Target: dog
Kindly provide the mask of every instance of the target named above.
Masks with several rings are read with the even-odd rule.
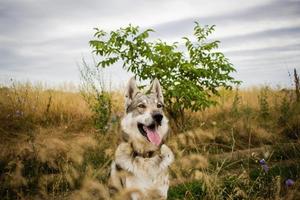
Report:
[[[130,192],[130,199],[134,200],[149,199],[167,199],[167,195],[169,186],[169,181],[168,168],[174,160],[174,155],[170,148],[164,143],[167,136],[169,127],[167,117],[163,114],[164,101],[161,87],[158,78],[154,80],[148,92],[142,93],[137,87],[135,79],[131,78],[128,83],[125,93],[125,115],[121,121],[122,133],[122,139],[115,152],[115,158],[111,165],[111,169],[109,183],[110,193],[113,195],[118,192],[126,190]]]

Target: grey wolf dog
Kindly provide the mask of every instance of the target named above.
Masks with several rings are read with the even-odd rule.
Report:
[[[117,148],[115,154],[115,158],[112,163],[109,184],[110,192],[113,194],[119,191],[130,191],[130,198],[134,200],[147,199],[166,199],[169,186],[168,167],[174,160],[174,155],[168,146],[164,144],[168,131],[168,120],[163,112],[163,108],[164,104],[162,90],[159,82],[156,78],[152,84],[148,93],[144,94],[138,89],[134,78],[130,78],[125,94],[125,115],[121,121],[122,133],[122,141]]]

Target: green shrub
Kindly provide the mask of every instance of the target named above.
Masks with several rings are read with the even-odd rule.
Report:
[[[82,81],[81,86],[81,93],[86,101],[89,105],[93,113],[93,119],[95,127],[103,133],[107,132],[109,128],[109,124],[111,117],[111,112],[112,107],[111,102],[111,93],[107,90],[104,79],[103,71],[94,65],[93,67],[89,66],[83,59],[83,64],[80,70],[81,77]]]
[[[97,94],[96,99],[96,103],[92,106],[92,110],[94,113],[94,119],[95,127],[100,130],[104,132],[106,132],[107,131],[109,127],[108,125],[110,120],[111,112],[111,99],[110,94],[106,92],[101,92],[103,93]]]
[[[140,32],[139,27],[130,26],[107,33],[101,29],[96,29],[95,38],[96,39],[89,41],[94,53],[102,59],[98,62],[97,66],[104,68],[112,65],[121,60],[123,65],[126,70],[131,72],[141,80],[151,80],[158,78],[164,90],[164,97],[167,111],[174,121],[178,128],[184,127],[185,121],[185,110],[188,109],[192,111],[196,111],[204,109],[212,105],[216,104],[216,100],[209,98],[213,95],[219,95],[218,88],[223,87],[230,90],[233,84],[240,83],[229,74],[235,71],[234,67],[222,53],[217,51],[219,41],[208,41],[208,37],[214,30],[214,26],[206,26],[202,27],[197,22],[194,28],[195,40],[184,37],[184,43],[185,51],[180,51],[177,42],[169,44],[160,40],[152,42],[148,41],[149,33],[154,31],[150,29]]]
[[[231,110],[231,112],[232,116],[237,117],[239,116],[239,108],[241,101],[241,97],[240,97],[238,92],[238,88],[237,87],[235,94],[232,105]]]
[[[291,116],[290,102],[288,100],[287,96],[285,95],[281,102],[280,107],[280,115],[278,121],[279,125],[286,125]]]
[[[269,91],[268,87],[264,87],[261,91],[259,97],[258,95],[260,109],[259,112],[260,116],[264,121],[268,119],[270,115],[270,110],[268,100],[268,91]]]

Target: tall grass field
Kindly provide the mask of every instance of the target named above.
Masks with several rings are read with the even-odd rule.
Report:
[[[297,99],[295,90],[262,86],[245,89],[222,90],[221,95],[216,97],[219,104],[203,111],[186,113],[184,127],[179,127],[170,119],[171,130],[167,143],[175,154],[176,159],[170,168],[170,187],[168,195],[168,199],[275,199],[300,199],[300,104]],[[105,93],[110,97],[109,111],[105,114],[107,125],[103,126],[102,108],[95,109],[96,98],[84,91],[73,91],[61,89],[49,89],[39,85],[34,85],[27,83],[14,83],[0,88],[0,199],[110,199],[106,185],[114,152],[119,141],[121,132],[120,121],[124,113],[123,100],[123,91],[113,91]],[[115,199],[128,199],[131,191],[123,191]]]

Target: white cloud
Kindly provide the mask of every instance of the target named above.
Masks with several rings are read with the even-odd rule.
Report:
[[[87,42],[92,38],[94,26],[107,30],[114,29],[131,23],[146,28],[153,27],[157,32],[152,35],[170,41],[178,41],[182,36],[191,35],[194,21],[196,20],[204,24],[217,24],[216,31],[213,36],[222,42],[221,48],[237,66],[239,70],[237,76],[242,75],[244,69],[251,70],[251,65],[263,65],[267,74],[274,64],[270,51],[276,55],[277,59],[281,59],[293,66],[299,61],[295,58],[300,56],[299,46],[295,46],[296,38],[299,38],[300,15],[298,11],[300,7],[299,1],[264,0],[257,0],[238,2],[234,0],[207,1],[191,0],[184,1],[178,0],[156,0],[148,1],[144,0],[102,1],[96,0],[92,1],[54,0],[39,0],[21,1],[11,0],[0,3],[0,73],[6,77],[16,77],[20,79],[38,79],[56,82],[63,82],[67,80],[78,81],[77,63],[80,63],[82,57],[89,57],[91,50]],[[129,75],[118,66],[111,69],[113,82],[126,80]],[[285,73],[283,68],[277,63],[276,73]],[[255,80],[258,84],[264,80],[257,76]],[[275,83],[279,79],[270,77],[270,81]],[[286,32],[279,31],[275,34],[271,30],[286,30]],[[264,72],[260,71],[261,77],[265,77]],[[246,84],[253,83],[247,79]],[[293,50],[287,50],[292,46]]]

